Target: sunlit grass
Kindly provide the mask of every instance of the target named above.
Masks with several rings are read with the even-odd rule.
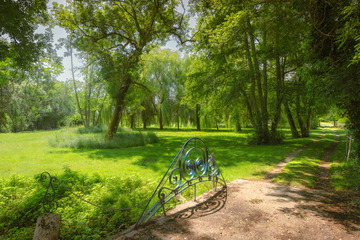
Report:
[[[284,183],[290,185],[301,185],[309,187],[313,187],[317,177],[319,164],[321,158],[325,152],[325,150],[331,146],[337,138],[336,133],[331,130],[330,127],[326,127],[326,137],[318,142],[311,145],[298,154],[292,161],[287,164],[280,174],[278,174],[274,181]],[[336,131],[340,131],[337,128]]]
[[[154,133],[159,137],[159,142],[142,146],[118,149],[79,149],[50,147],[48,139],[57,135],[62,130],[0,134],[0,145],[1,149],[0,162],[0,177],[7,178],[13,174],[28,176],[47,171],[53,174],[60,173],[65,166],[81,173],[93,174],[97,173],[103,176],[118,176],[137,175],[152,179],[160,179],[179,150],[186,140],[192,137],[198,137],[204,140],[211,152],[213,152],[227,181],[233,180],[237,178],[244,178],[259,179],[269,170],[291,152],[317,138],[321,135],[321,129],[314,130],[310,138],[300,139],[286,139],[284,145],[266,146],[250,146],[246,144],[247,135],[251,133],[252,129],[246,129],[242,132],[238,133],[228,130],[217,131],[213,130],[203,131],[195,131],[189,128],[178,132],[174,129],[166,129],[162,131],[155,129],[148,129],[142,133],[150,132]],[[291,131],[284,129],[284,134],[288,135]]]
[[[54,137],[49,137],[49,145],[52,147],[68,148],[83,149],[104,149],[125,148],[137,146],[143,146],[150,143],[154,143],[158,142],[158,138],[153,132],[149,132],[143,133],[139,131],[134,131],[130,129],[126,130],[122,129],[115,134],[111,140],[103,138],[106,133],[106,129],[98,127],[100,128],[92,128],[88,129],[84,128],[67,128],[63,129],[57,133]]]
[[[335,149],[333,153],[332,158],[331,171],[332,175],[331,177],[333,186],[337,190],[345,190],[352,189],[350,190],[360,191],[360,167],[357,159],[351,158],[347,161],[346,146],[346,136],[344,130],[341,135],[341,141]]]
[[[227,182],[238,178],[257,179],[262,178],[264,174],[291,152],[321,136],[321,129],[314,130],[310,138],[285,140],[283,145],[267,146],[252,146],[246,144],[248,135],[254,130],[248,129],[238,133],[228,130],[217,131],[210,129],[201,132],[190,129],[179,131],[170,128],[162,131],[155,129],[142,130],[142,134],[157,134],[159,142],[141,146],[126,148],[104,149],[74,148],[62,146],[50,145],[48,140],[60,134],[66,134],[68,130],[28,132],[12,134],[0,134],[0,145],[1,149],[0,162],[0,220],[5,223],[0,230],[0,237],[7,235],[19,239],[31,238],[36,218],[42,211],[39,203],[46,189],[46,183],[39,183],[39,174],[45,171],[60,178],[68,187],[91,202],[114,208],[128,207],[149,198],[176,155],[186,140],[192,137],[200,137],[214,154],[223,175]],[[76,199],[56,183],[56,194],[59,207],[56,212],[61,214],[66,223],[62,229],[62,235],[65,239],[70,236],[83,236],[88,239],[98,239],[112,234],[114,225],[126,227],[135,222],[143,207],[124,212],[104,212]],[[72,135],[66,136],[65,140],[69,141],[80,136],[90,136],[98,134],[103,130],[83,130],[70,130]],[[197,195],[207,191],[211,188],[211,183],[197,185]],[[184,199],[194,198],[194,186],[181,193]],[[175,198],[165,207],[168,209],[176,204]],[[290,136],[289,129],[282,129],[284,135]],[[21,220],[24,227],[18,229],[17,224]],[[10,209],[13,214],[7,214]]]

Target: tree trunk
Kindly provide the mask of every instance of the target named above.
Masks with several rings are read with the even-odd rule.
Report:
[[[239,120],[237,120],[236,123],[236,130],[237,132],[241,132],[242,131],[241,124]]]
[[[70,55],[71,69],[73,84],[74,88],[75,96],[77,103],[79,114],[80,114],[83,125],[85,126],[85,122],[83,114],[82,109],[80,106],[80,104],[78,96],[77,88],[75,80],[75,73],[74,75],[73,61],[72,47],[71,38],[71,34],[70,36],[69,45]]]
[[[160,103],[159,110],[159,120],[160,130],[163,130],[163,126],[162,113],[162,108]]]
[[[180,119],[178,111],[177,113],[177,130],[181,129],[180,128]]]
[[[3,110],[4,108],[5,103],[4,105],[3,90],[3,89],[4,88],[0,87],[0,134],[2,131],[2,125],[6,126],[5,119],[6,121],[5,116],[5,114]]]
[[[299,126],[301,133],[301,137],[308,137],[307,135],[307,131],[303,121],[300,114],[299,113],[298,111],[297,113],[297,118]]]
[[[144,111],[143,109],[141,113],[142,117],[143,125],[143,129],[146,129],[147,125],[146,112],[145,108]]]
[[[278,55],[276,58],[276,84],[275,88],[276,96],[276,102],[274,118],[272,122],[271,129],[271,134],[273,138],[276,137],[277,133],[277,128],[280,121],[281,115],[281,109],[282,99],[281,90],[283,87],[283,77],[281,69],[280,57]]]
[[[309,105],[307,116],[306,122],[306,126],[307,136],[310,136],[311,120],[311,109]]]
[[[250,121],[250,122],[254,128],[256,126],[255,123],[253,115],[253,113],[249,99],[249,98],[244,89],[240,87],[240,91],[244,98],[248,112],[249,117]]]
[[[88,97],[87,102],[87,117],[86,126],[87,128],[90,127],[90,121],[91,115],[90,117],[91,111],[91,85],[92,84],[88,83],[88,94],[87,99]]]
[[[133,129],[134,129],[135,118],[135,114],[133,114],[135,113],[131,114],[130,119],[130,128]]]
[[[260,105],[260,109],[261,113],[257,113],[257,121],[259,125],[258,127],[258,131],[261,132],[262,141],[265,145],[269,143],[269,135],[268,120],[269,118],[267,110],[267,104],[266,106],[267,101],[264,97],[263,88],[261,80],[260,65],[257,57],[256,48],[255,38],[253,30],[251,24],[249,17],[247,20],[248,31],[250,39],[250,43],[251,53],[253,64],[254,76],[256,84],[258,100]],[[264,81],[267,80],[267,76],[263,76],[264,83],[267,87],[267,82]],[[264,44],[266,44],[266,34],[264,34],[263,39]],[[266,75],[266,63],[263,70]],[[257,106],[255,111],[259,112],[258,111]],[[267,91],[266,95],[267,97]]]
[[[201,130],[200,121],[200,104],[196,104],[196,119],[197,131],[200,131]]]
[[[298,122],[301,133],[301,137],[307,137],[307,133],[306,128],[301,116],[300,109],[301,108],[300,103],[300,93],[298,92],[296,92],[296,115]]]
[[[94,125],[97,126],[98,126],[99,122],[99,121],[101,118],[102,108],[103,110],[105,100],[106,100],[107,95],[105,95],[101,106],[97,117],[96,121]]]
[[[110,123],[106,134],[105,139],[112,139],[114,135],[117,132],[120,120],[122,115],[122,111],[124,106],[124,102],[126,95],[127,92],[130,85],[131,81],[130,79],[125,79],[123,85],[120,87],[118,95],[116,97],[116,103],[112,118]]]
[[[286,115],[291,129],[293,139],[294,138],[299,138],[300,136],[296,128],[296,126],[290,110],[288,104],[289,103],[283,102],[283,104],[285,112]]]
[[[276,135],[278,125],[280,121],[281,113],[281,99],[278,95],[277,98],[275,113],[274,118],[271,125],[271,133],[272,137],[275,137]]]

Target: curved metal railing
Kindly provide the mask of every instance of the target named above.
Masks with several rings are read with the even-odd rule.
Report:
[[[226,187],[226,183],[224,178],[221,173],[213,154],[209,150],[205,143],[199,138],[195,137],[188,140],[183,146],[175,157],[152,195],[135,225],[135,229],[142,223],[148,221],[155,213],[161,209],[166,213],[164,206],[167,203],[176,196],[191,186],[194,186],[195,200],[196,198],[196,184],[208,181],[212,181],[215,188],[219,182],[224,187]],[[156,198],[157,196],[157,201],[152,205],[150,204],[152,200]]]
[[[53,185],[53,183],[57,182],[69,192],[79,199],[93,206],[107,210],[113,210],[120,211],[138,207],[146,204],[145,208],[135,224],[135,229],[142,223],[147,221],[157,212],[162,208],[165,215],[166,213],[164,205],[189,187],[194,186],[194,194],[196,200],[196,185],[203,182],[212,181],[214,187],[216,188],[218,183],[225,187],[226,187],[226,183],[221,173],[213,154],[209,150],[205,144],[200,138],[194,137],[185,142],[185,143],[175,157],[151,197],[151,198],[135,206],[117,209],[100,206],[86,200],[72,191],[57,178],[51,175],[47,172],[43,172],[40,179],[45,180],[49,176],[49,183],[42,202],[43,208],[46,212],[50,212],[53,207],[57,208],[58,205],[55,199],[55,191]],[[151,205],[151,203],[155,198],[155,203]]]

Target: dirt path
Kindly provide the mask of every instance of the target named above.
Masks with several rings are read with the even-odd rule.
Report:
[[[336,141],[326,152],[323,156],[320,167],[318,186],[322,189],[310,189],[303,187],[288,186],[272,183],[268,181],[250,181],[238,179],[228,184],[227,188],[217,192],[211,191],[197,198],[197,201],[189,201],[179,205],[167,212],[167,217],[158,215],[135,231],[131,228],[108,239],[110,240],[131,239],[256,239],[335,239],[360,239],[360,217],[357,211],[351,204],[352,199],[359,198],[360,194],[348,192],[341,192],[325,191],[328,189],[324,183],[330,184],[329,171],[329,162],[331,154],[337,143]],[[287,157],[296,156],[295,153]]]
[[[302,151],[311,145],[319,141],[325,137],[326,135],[324,126],[322,129],[323,133],[321,137],[308,144],[307,144],[295,151],[289,154],[285,159],[280,162],[271,170],[265,175],[263,179],[266,180],[270,180],[276,177],[277,173],[278,175],[286,165],[288,163],[294,158]]]
[[[168,212],[168,217],[158,216],[136,230],[129,230],[109,239],[115,240],[126,239],[254,239],[354,239],[360,239],[360,219],[358,215],[342,205],[337,203],[336,195],[324,191],[292,187],[261,181],[236,180],[228,184],[228,188],[216,194],[211,198],[213,192],[207,193],[198,198],[198,202],[190,201],[180,205]]]
[[[340,135],[336,132],[337,139],[329,148],[325,150],[325,152],[321,158],[321,160],[319,164],[319,172],[317,176],[317,180],[314,187],[316,189],[320,189],[328,191],[334,191],[333,187],[331,183],[331,179],[330,174],[331,176],[330,169],[331,157],[334,150],[340,141]],[[334,131],[334,128],[330,130]]]

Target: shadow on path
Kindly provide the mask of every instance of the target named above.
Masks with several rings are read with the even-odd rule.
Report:
[[[334,189],[331,183],[331,176],[330,169],[331,157],[334,150],[339,143],[340,141],[340,135],[336,132],[337,139],[330,147],[325,150],[325,152],[321,158],[321,160],[319,164],[319,168],[317,176],[317,179],[314,184],[314,188],[316,189],[320,189],[328,191],[333,191]],[[333,129],[330,130],[334,131]]]
[[[323,130],[323,135],[319,138],[310,143],[307,144],[295,151],[289,154],[285,159],[280,162],[270,171],[265,175],[263,179],[266,180],[271,180],[277,176],[282,170],[286,165],[288,163],[294,158],[302,151],[308,147],[324,138],[325,138],[326,134],[325,132],[325,128],[323,126],[322,132]]]

